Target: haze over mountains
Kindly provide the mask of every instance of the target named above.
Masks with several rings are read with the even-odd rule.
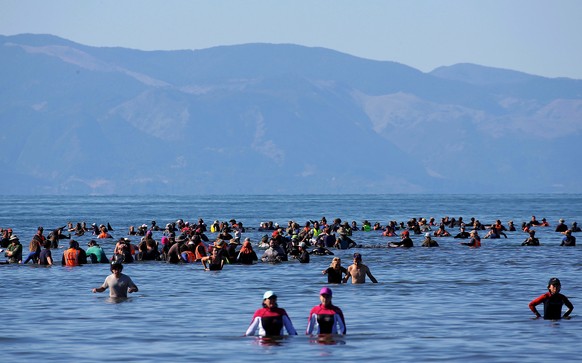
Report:
[[[579,142],[582,129],[582,81],[563,78],[551,79],[514,71],[464,64],[442,67],[427,73],[393,62],[367,60],[331,50],[293,45],[250,44],[191,51],[167,51],[149,52],[120,48],[99,48],[84,46],[50,35],[0,36],[0,102],[2,194],[220,194],[367,193],[439,193],[582,192]]]

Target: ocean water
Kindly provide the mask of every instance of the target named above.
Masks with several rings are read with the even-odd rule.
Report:
[[[25,248],[39,224],[47,231],[69,222],[111,223],[114,238],[125,237],[129,226],[157,221],[159,226],[181,218],[189,221],[238,220],[251,229],[267,219],[284,225],[291,219],[300,223],[321,218],[377,222],[406,221],[412,217],[463,217],[464,221],[474,217],[485,223],[513,220],[517,226],[534,216],[547,219],[553,226],[537,229],[542,247],[521,247],[525,232],[508,232],[508,239],[484,240],[481,249],[469,249],[452,238],[438,238],[441,248],[420,248],[421,236],[412,236],[416,247],[407,250],[384,248],[394,238],[382,237],[380,232],[355,232],[352,238],[363,247],[345,251],[334,251],[347,268],[355,251],[360,252],[379,283],[333,285],[333,302],[345,311],[348,335],[321,338],[304,335],[310,308],[319,303],[318,291],[327,283],[321,272],[330,264],[332,256],[312,256],[310,264],[291,262],[275,265],[260,263],[252,266],[226,265],[223,271],[204,271],[200,264],[172,265],[161,262],[127,264],[124,270],[141,289],[124,302],[112,302],[106,293],[93,295],[91,288],[99,286],[109,273],[107,265],[86,265],[78,268],[0,265],[1,280],[0,293],[4,322],[0,339],[0,362],[44,361],[67,362],[98,361],[275,361],[410,361],[535,362],[579,360],[579,342],[582,337],[582,320],[578,314],[582,284],[581,247],[559,247],[561,235],[553,231],[558,219],[582,222],[582,195],[291,195],[281,196],[81,196],[0,197],[0,227],[12,227]],[[243,335],[255,310],[261,306],[262,293],[273,289],[279,297],[279,305],[287,310],[299,335],[269,341]],[[571,320],[555,321],[534,320],[527,303],[545,291],[547,282],[552,275],[562,279],[562,291],[575,305]],[[99,241],[110,258],[114,241]],[[246,233],[255,243],[264,234],[252,229]],[[90,234],[76,239],[85,247]],[[58,263],[62,250],[52,252]],[[153,235],[159,240],[161,231]]]

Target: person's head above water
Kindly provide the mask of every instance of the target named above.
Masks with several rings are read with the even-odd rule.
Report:
[[[266,291],[263,296],[263,300],[270,299],[276,299],[277,297],[277,296],[273,291],[269,290],[270,291]]]
[[[320,291],[320,295],[327,295],[332,296],[332,290],[328,287],[323,287]]]
[[[123,269],[123,265],[119,262],[113,261],[110,266],[110,270],[113,272],[115,270],[119,271],[120,273]]]
[[[548,283],[548,289],[550,286],[561,287],[561,283],[559,279],[555,277],[551,277]]]

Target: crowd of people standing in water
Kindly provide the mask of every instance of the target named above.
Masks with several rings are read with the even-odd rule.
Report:
[[[201,218],[194,224],[180,219],[161,228],[153,220],[150,225],[130,226],[126,235],[117,240],[110,260],[97,241],[113,238],[113,229],[109,223],[97,226],[94,222],[90,227],[85,222],[71,223],[53,230],[45,237],[43,227],[39,227],[30,241],[26,258],[20,240],[11,228],[1,229],[0,247],[5,248],[6,263],[37,263],[43,265],[54,265],[54,257],[51,251],[59,247],[61,240],[68,240],[68,247],[63,253],[60,260],[63,266],[77,266],[88,262],[97,263],[117,262],[126,263],[150,260],[165,261],[169,263],[200,263],[207,270],[221,270],[227,263],[253,264],[259,261],[270,263],[286,262],[293,259],[303,263],[310,263],[310,255],[334,255],[334,250],[339,249],[343,250],[363,246],[352,239],[356,231],[371,232],[375,231],[383,236],[401,238],[386,245],[392,248],[409,248],[415,245],[410,235],[423,235],[422,247],[439,247],[438,239],[445,236],[467,241],[459,244],[476,248],[480,247],[482,239],[494,239],[507,238],[507,233],[521,230],[526,234],[522,246],[537,246],[541,244],[536,234],[536,228],[552,228],[544,217],[540,222],[533,215],[531,221],[523,222],[519,230],[511,220],[505,225],[499,220],[487,225],[472,217],[466,224],[462,217],[456,218],[443,217],[438,223],[434,218],[412,218],[405,222],[390,221],[385,227],[378,222],[373,225],[366,220],[360,227],[355,221],[349,223],[337,218],[329,224],[324,216],[320,221],[309,220],[302,226],[290,220],[285,228],[273,222],[265,222],[252,230],[264,233],[261,239],[254,247],[249,237],[242,238],[247,229],[242,222],[232,219],[227,222],[215,221],[208,227]],[[561,218],[554,230],[562,234],[561,246],[575,246],[576,238],[573,233],[582,231],[574,221],[569,228]],[[93,238],[87,245],[87,251],[74,239],[89,233]],[[159,240],[154,239],[154,232],[162,233]],[[139,243],[131,242],[134,237],[139,237]],[[257,248],[263,250],[259,257]],[[211,243],[209,235],[215,235]]]
[[[383,227],[378,221],[373,225],[367,220],[360,226],[354,221],[347,223],[336,217],[331,224],[324,217],[317,221],[308,220],[303,226],[290,220],[285,228],[273,222],[262,223],[252,231],[262,234],[261,240],[253,246],[250,237],[242,238],[248,229],[242,222],[232,219],[227,222],[215,221],[208,227],[202,219],[192,224],[181,219],[160,228],[154,220],[150,225],[130,226],[124,236],[116,240],[110,259],[97,241],[113,240],[113,229],[110,224],[97,226],[94,222],[90,227],[85,222],[71,223],[53,230],[45,236],[43,227],[38,227],[29,244],[26,258],[20,240],[11,228],[1,229],[0,246],[7,259],[1,263],[51,265],[58,264],[52,251],[61,247],[62,239],[68,242],[60,257],[60,265],[72,267],[90,263],[109,263],[112,274],[106,278],[102,286],[94,288],[92,292],[102,292],[109,288],[111,297],[124,297],[139,290],[129,276],[122,274],[123,265],[137,261],[163,261],[174,264],[198,263],[207,270],[221,270],[227,264],[283,263],[292,260],[308,264],[312,255],[335,255],[334,250],[345,250],[363,246],[353,240],[354,232],[376,232],[382,236],[400,238],[385,245],[390,248],[410,248],[415,245],[410,235],[424,236],[421,247],[439,247],[438,239],[445,236],[463,241],[458,244],[476,248],[481,247],[482,239],[494,239],[507,238],[507,233],[521,231],[526,236],[521,246],[537,246],[542,245],[536,235],[536,228],[547,228],[563,235],[560,239],[562,246],[576,246],[576,238],[573,233],[582,232],[575,221],[569,227],[561,218],[554,229],[544,217],[540,222],[534,217],[517,228],[511,220],[505,226],[499,219],[487,225],[472,217],[466,224],[461,216],[457,219],[445,217],[438,222],[433,218],[412,218],[405,222],[391,221]],[[279,335],[284,329],[290,334],[297,334],[284,309],[278,308],[275,294],[268,290],[263,299],[263,307],[256,312],[246,334]],[[331,289],[323,288],[320,295],[322,304],[311,310],[307,333],[318,332],[345,333],[346,328],[342,310],[331,304]],[[333,257],[330,266],[322,271],[330,284],[351,282],[355,284],[364,283],[368,277],[372,283],[378,283],[369,267],[362,263],[362,255],[357,251],[353,256],[353,262],[348,268],[342,267],[340,257]],[[536,305],[544,303],[544,318],[553,319],[560,318],[562,305],[569,309],[563,317],[568,318],[574,306],[561,293],[559,280],[555,278],[548,283],[548,292],[533,301],[530,306],[537,318],[542,316],[536,309]],[[75,239],[87,234],[92,238],[84,250]],[[162,236],[157,241],[154,234]],[[214,237],[211,243],[209,235]]]

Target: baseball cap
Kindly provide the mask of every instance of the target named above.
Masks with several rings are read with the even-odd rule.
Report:
[[[332,296],[332,291],[329,287],[325,287],[320,290],[320,295],[327,295]]]
[[[269,290],[270,291],[266,291],[263,296],[263,300],[272,298],[272,297],[276,298],[277,296],[273,291]]]

